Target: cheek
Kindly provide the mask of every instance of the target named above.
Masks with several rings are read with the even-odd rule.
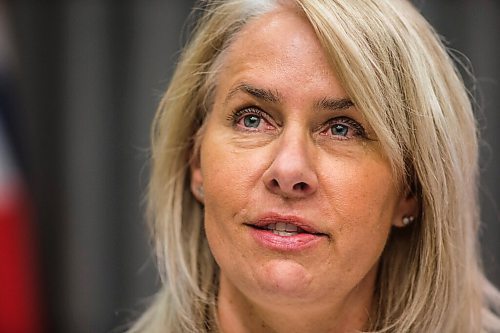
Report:
[[[243,255],[246,251],[234,251],[243,247],[239,239],[242,226],[237,215],[248,208],[250,196],[255,190],[260,179],[259,175],[260,165],[266,158],[257,150],[250,151],[236,148],[228,143],[229,137],[220,129],[213,130],[209,125],[203,141],[200,153],[204,191],[205,223],[207,237],[215,257],[225,256],[229,253]]]
[[[390,225],[398,203],[399,195],[394,182],[391,168],[389,164],[375,153],[367,153],[368,156],[363,156],[358,158],[338,159],[331,159],[322,161],[322,165],[318,170],[334,170],[327,173],[321,173],[320,179],[325,195],[325,199],[329,204],[333,213],[345,223],[353,227],[361,225],[368,228],[377,228],[381,226]]]
[[[393,221],[397,212],[398,200],[399,196],[393,181],[391,169],[387,162],[376,157],[369,158],[335,162],[329,161],[330,168],[323,166],[323,170],[335,170],[335,172],[321,175],[326,204],[328,208],[328,219],[333,225],[334,240],[333,245],[335,254],[340,258],[344,258],[346,268],[350,267],[354,270],[374,265],[384,248]]]
[[[205,203],[205,207],[206,213],[229,213],[246,202],[250,191],[256,180],[255,171],[250,167],[252,163],[244,157],[227,150],[215,148],[206,153],[202,162],[202,172],[204,181]]]
[[[212,208],[212,212],[219,211],[231,212],[235,213],[244,207],[248,202],[250,195],[256,191],[261,183],[261,177],[270,158],[267,150],[257,146],[254,140],[246,140],[244,144],[228,130],[212,121],[208,125],[200,153],[205,195],[205,208]],[[250,141],[254,146],[248,147]]]

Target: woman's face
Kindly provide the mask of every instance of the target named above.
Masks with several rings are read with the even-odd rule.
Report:
[[[204,204],[206,233],[213,254],[221,270],[221,281],[258,304],[283,305],[293,303],[322,304],[332,299],[353,300],[360,298],[371,298],[378,262],[392,225],[400,225],[403,216],[415,213],[414,199],[401,193],[375,135],[361,113],[352,103],[329,64],[325,54],[311,27],[305,19],[288,10],[272,12],[251,22],[243,29],[222,57],[223,65],[217,77],[215,99],[202,136],[199,160],[191,166],[193,194]],[[202,185],[204,194],[198,190]]]

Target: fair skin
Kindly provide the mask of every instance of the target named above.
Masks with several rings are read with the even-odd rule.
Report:
[[[193,193],[204,205],[206,234],[213,254],[220,268],[220,285],[218,299],[218,319],[222,332],[240,333],[253,332],[353,332],[365,328],[373,308],[373,293],[378,263],[392,226],[401,226],[402,217],[416,214],[415,199],[400,189],[373,131],[342,87],[309,23],[291,9],[281,9],[265,15],[246,25],[223,55],[223,64],[217,78],[213,107],[206,120],[202,135],[199,156],[191,166],[191,185]],[[274,223],[291,228],[288,232],[271,230],[283,228]]]

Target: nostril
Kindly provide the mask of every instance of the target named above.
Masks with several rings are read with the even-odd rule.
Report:
[[[265,180],[265,185],[272,193],[280,195],[286,198],[299,198],[307,196],[315,192],[316,187],[314,182],[310,183],[306,181],[298,182],[292,182],[280,181],[279,178],[273,178]]]
[[[308,187],[308,185],[304,182],[300,182],[296,184],[293,187],[294,190],[303,191],[305,191]]]

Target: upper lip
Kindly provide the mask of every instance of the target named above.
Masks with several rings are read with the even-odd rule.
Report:
[[[285,215],[274,213],[267,213],[260,216],[256,219],[250,222],[245,224],[255,227],[262,228],[266,227],[271,224],[280,222],[285,223],[292,224],[300,228],[308,233],[322,235],[327,235],[320,231],[311,223],[305,219],[301,217],[293,215]]]

